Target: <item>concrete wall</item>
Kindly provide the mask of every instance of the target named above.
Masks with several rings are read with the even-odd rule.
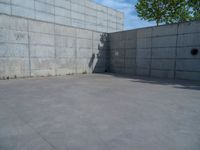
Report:
[[[110,71],[118,73],[127,73],[135,75],[149,76],[156,77],[175,79],[181,79],[200,80],[200,27],[200,22],[186,22],[186,23],[167,25],[163,26],[146,28],[114,33],[110,34],[109,42],[110,52]],[[191,55],[191,49],[198,48],[199,52],[196,56]]]
[[[126,32],[122,32],[114,33],[109,35],[109,39],[110,57],[110,65],[109,69],[111,72],[118,73],[124,73],[135,74],[136,57],[136,53],[137,43],[136,45],[137,39],[137,33],[134,29],[133,31]]]
[[[0,14],[0,78],[13,77],[43,76],[54,75],[63,75],[75,73],[82,73],[103,72],[108,71],[116,73],[123,73],[137,75],[176,79],[181,79],[200,80],[200,22],[189,22],[178,24],[169,25],[139,29],[113,33],[110,34],[63,25],[19,17]],[[191,49],[197,48],[199,52],[196,56],[191,55]]]
[[[16,76],[18,77],[59,75],[63,75],[75,73],[80,73],[105,72],[106,68],[106,61],[107,61],[105,56],[106,52],[106,42],[107,34],[83,29],[64,26],[56,24],[33,20],[20,17],[16,17],[5,15],[0,15],[0,78],[4,78],[8,77],[12,78]]]
[[[112,9],[95,3],[90,0],[0,0],[0,13],[11,15],[18,16],[50,22],[65,25],[87,29],[103,32],[107,32],[122,31],[124,27],[124,17],[122,13]]]

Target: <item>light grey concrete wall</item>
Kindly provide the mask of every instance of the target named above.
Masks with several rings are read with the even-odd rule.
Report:
[[[114,33],[110,34],[109,44],[110,52],[110,71],[118,73],[130,73],[134,75],[150,76],[155,77],[167,78],[174,79],[179,79],[200,80],[200,26],[200,22],[195,21],[193,22],[189,22],[177,24],[167,25],[157,27],[153,27],[133,30]],[[191,51],[194,47],[199,50],[199,53],[195,56],[191,55]],[[129,64],[127,72],[127,63]]]
[[[0,0],[0,13],[11,15],[18,16],[50,22],[65,25],[69,25],[75,27],[83,28],[103,32],[109,32],[122,31],[124,27],[124,17],[122,13],[107,7],[98,4],[90,0]]]
[[[105,33],[92,31],[84,29],[72,27],[28,19],[20,17],[15,17],[7,15],[0,15],[0,78],[4,78],[8,77],[12,78],[16,76],[18,77],[39,76],[46,76],[63,75],[75,73],[84,73],[101,72],[105,72],[106,68],[106,41],[107,34]]]

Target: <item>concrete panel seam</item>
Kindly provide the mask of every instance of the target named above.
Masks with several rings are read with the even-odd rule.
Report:
[[[173,77],[175,81],[176,77],[176,71],[177,63],[176,65],[177,61],[176,63],[177,59],[177,52],[178,46],[177,48],[178,42],[178,36],[179,28],[179,24],[177,24],[177,28],[176,41],[175,55],[174,62],[174,75],[173,73],[174,77]]]
[[[151,42],[150,55],[150,60],[149,64],[150,62],[149,67],[150,67],[149,72],[149,76],[151,76],[152,70],[152,57],[153,53],[152,48],[153,50],[152,44],[152,40],[153,40],[152,36],[153,32],[153,28],[151,28],[151,34],[150,39],[151,37]]]
[[[31,78],[31,58],[30,45],[30,40],[29,27],[29,20],[27,21],[28,23],[28,52],[29,66],[29,75]]]
[[[76,75],[78,72],[77,68],[78,70],[77,65],[77,55],[78,57],[77,53],[78,49],[77,48],[77,38],[78,40],[77,33],[77,29],[75,32],[76,39],[75,37],[75,71]]]

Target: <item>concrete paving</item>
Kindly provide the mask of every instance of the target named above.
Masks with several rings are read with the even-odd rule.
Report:
[[[59,77],[24,79],[0,81],[0,150],[200,150],[200,83],[180,81],[161,80],[150,78],[132,78],[109,75],[100,75],[87,75]]]

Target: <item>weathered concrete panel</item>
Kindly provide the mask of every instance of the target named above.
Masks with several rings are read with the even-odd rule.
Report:
[[[95,30],[97,30],[97,26],[93,23],[87,23],[86,22],[85,27],[90,29],[93,30],[97,31]]]
[[[116,49],[114,50],[113,50],[110,52],[111,58],[116,59],[121,58],[119,59],[124,59],[125,55],[125,53],[124,49]]]
[[[37,33],[30,33],[30,44],[39,44],[54,46],[54,36],[52,35]]]
[[[178,31],[179,34],[192,33],[197,33],[198,32],[199,34],[200,30],[200,27],[199,29],[200,23],[200,22],[196,21],[191,21],[193,22],[187,22],[179,24],[179,33]]]
[[[165,36],[163,37],[156,37],[152,38],[152,47],[175,47],[176,45],[176,41],[177,37],[175,36]]]
[[[200,37],[200,33],[195,33],[191,34],[187,34],[179,35],[178,38],[178,46],[182,47],[185,46],[200,46],[200,42],[199,41]]]
[[[193,80],[200,81],[200,72],[193,72],[181,71],[177,71],[176,74],[176,78],[178,79]]]
[[[63,24],[71,26],[71,18],[64,17],[60,16],[55,16],[55,23],[59,24]]]
[[[176,48],[152,48],[152,58],[175,58],[176,52]]]
[[[155,27],[153,27],[152,34],[153,37],[160,36],[175,35],[177,34],[177,24],[174,24],[169,26],[167,25]]]
[[[12,5],[12,15],[13,15],[29,18],[34,18],[35,16],[34,10],[29,8],[25,8],[17,6]]]
[[[121,58],[116,59],[115,57],[114,59],[110,60],[111,66],[114,66],[110,68],[123,68],[124,70],[125,64],[125,60]]]
[[[58,25],[55,25],[55,33],[56,35],[60,35],[67,36],[76,37],[76,29],[75,28]]]
[[[191,50],[195,48],[200,50],[200,46],[195,46],[191,47],[181,47],[177,48],[177,58],[189,58],[193,59],[200,58],[200,53],[196,54],[198,55],[193,55],[191,54]]]
[[[131,30],[128,32],[123,32],[124,35],[126,40],[130,40],[137,41],[137,30]]]
[[[173,79],[174,77],[174,71],[159,70],[156,70],[152,69],[151,74],[152,77],[156,77],[163,78]]]
[[[14,43],[23,44],[27,44],[28,42],[28,33],[23,31],[14,31],[13,29],[13,31],[5,29],[0,29],[0,42],[7,42]]]
[[[70,18],[71,17],[71,13],[70,10],[64,8],[56,7],[55,8],[55,15],[60,16],[66,17]]]
[[[135,59],[125,59],[125,67],[128,68],[133,68],[133,70],[136,66],[136,62]]]
[[[136,54],[137,52],[137,56],[138,60],[140,58],[151,58],[151,49],[150,48],[148,49],[142,49],[138,48]]]
[[[55,48],[53,46],[39,45],[30,45],[30,56],[33,58],[54,58],[55,56]]]
[[[152,28],[144,28],[142,29],[138,29],[137,32],[137,38],[150,38],[152,35]]]
[[[22,2],[22,0],[11,0],[11,4],[14,5],[21,6],[27,8],[34,9],[34,0],[27,0]],[[8,1],[10,0],[6,0]]]
[[[6,4],[10,4],[10,0],[0,0],[0,2]]]
[[[75,48],[60,47],[56,47],[56,57],[59,58],[74,58],[75,60]]]
[[[53,57],[53,59],[47,58],[49,59],[45,58],[31,58],[31,75],[34,76],[53,76],[57,75],[55,73],[55,61]]]
[[[77,31],[76,30],[77,34],[78,39],[79,38],[92,39],[92,31],[80,29],[76,29]]]
[[[72,11],[71,14],[72,18],[78,20],[79,20],[83,23],[84,23],[83,20],[84,22],[85,16],[83,13],[75,12]]]
[[[37,19],[43,21],[47,21],[52,23],[56,23],[64,25],[69,25],[71,26],[84,28],[97,31],[106,32],[112,32],[124,29],[123,28],[123,21],[124,17],[122,13],[112,9],[98,4],[92,1],[84,0],[71,0],[73,1],[67,0],[28,0],[24,1],[20,0],[0,0],[0,13],[11,15],[11,11],[13,16],[19,16],[33,19]],[[102,22],[102,26],[98,25]],[[93,23],[93,25],[89,25],[89,23]],[[108,10],[109,9],[109,13]]]
[[[56,17],[52,14],[41,12],[36,11],[36,19],[43,21],[52,22],[54,22],[55,18]]]
[[[45,3],[49,4],[54,5],[54,0],[34,0],[36,1]]]
[[[71,74],[76,72],[76,68],[75,59],[73,58],[58,58],[60,59],[56,59],[56,67],[55,72],[56,70],[56,75],[64,75]]]
[[[152,42],[151,38],[140,38],[138,39],[137,40],[137,48],[143,48],[141,49],[147,48],[151,48]]]
[[[111,50],[118,49],[126,48],[125,47],[125,41],[113,41],[108,43],[110,43],[110,46]]]
[[[43,22],[33,21],[31,20],[27,23],[29,23],[29,30],[30,32],[45,33],[50,34],[54,34],[54,25],[52,24],[47,23]]]
[[[55,36],[55,43],[57,47],[67,47],[71,48],[71,47],[75,48],[76,47],[75,43],[76,45],[76,40],[75,42],[76,39],[72,37],[59,36]]]
[[[92,49],[88,48],[79,48],[77,51],[77,56],[78,60],[80,58],[85,58],[89,59],[93,57],[91,56],[93,56]]]
[[[28,58],[28,45],[24,44],[13,44],[3,43],[1,44],[0,45],[0,57],[8,57],[9,59],[9,57],[13,58],[11,57],[16,58],[14,57],[19,58],[17,57],[22,58]]]
[[[72,22],[71,25],[75,27],[81,28],[85,28],[85,23],[81,20],[72,18]]]
[[[135,49],[126,49],[125,52],[125,58],[127,59],[131,59],[129,58],[134,59],[136,58],[136,54],[137,50]]]
[[[1,15],[0,18],[0,28],[3,29],[1,28],[6,29],[10,29],[10,23],[11,17],[5,15]]]
[[[71,3],[71,7],[72,13],[74,12],[78,12],[84,14],[85,10],[85,7],[79,4]]]
[[[124,70],[125,74],[129,74],[134,75],[136,74],[136,70],[134,69],[132,68],[134,67],[125,67],[125,72]]]
[[[5,13],[10,15],[11,13],[11,8],[9,4],[4,3],[0,3],[0,13]]]
[[[55,2],[55,6],[58,6],[63,8],[70,9],[71,2],[68,0],[54,0]]]
[[[172,59],[152,59],[152,66],[151,64],[152,69],[169,70],[174,70],[174,60]]]
[[[3,78],[3,77],[5,78],[9,77],[10,78],[14,78],[15,76],[18,77],[25,77],[29,76],[29,60],[26,58],[22,59],[24,58],[16,58],[12,57],[14,58],[0,58],[0,77]]]
[[[76,68],[76,73],[84,73],[82,74],[88,73],[92,73],[92,65],[90,65],[90,59],[84,58],[79,58],[76,64],[77,65]]]
[[[126,40],[125,43],[125,48],[133,48],[131,49],[137,48],[137,40],[133,39],[135,40]]]
[[[146,76],[150,76],[149,73],[150,73],[150,69],[148,68],[143,68],[137,67],[136,70],[136,75]]]
[[[88,39],[77,39],[77,48],[83,48],[88,49],[92,49],[92,41]]]
[[[180,71],[196,71],[200,72],[200,59],[187,59],[183,60],[179,59],[181,60],[177,60],[177,70]]]
[[[52,5],[46,4],[48,3],[43,3],[36,1],[35,4],[35,9],[38,11],[51,14],[55,14],[55,7]]]
[[[150,68],[150,64],[151,60],[149,59],[136,59],[136,64],[138,68],[143,68],[147,69]]]

